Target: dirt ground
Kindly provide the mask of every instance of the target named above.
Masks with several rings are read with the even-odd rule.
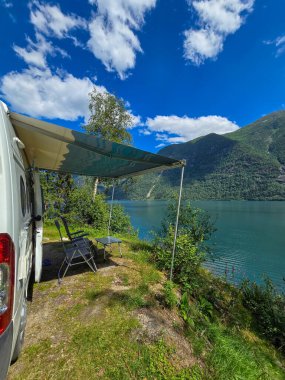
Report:
[[[84,306],[80,309],[79,317],[81,325],[86,325],[95,319],[104,318],[105,309],[112,299],[117,299],[136,286],[136,277],[141,270],[135,262],[128,257],[120,258],[117,251],[104,262],[103,257],[103,252],[99,251],[96,257],[96,263],[99,271],[94,275],[86,265],[77,266],[70,270],[60,286],[57,279],[58,270],[63,259],[62,245],[58,243],[46,243],[44,249],[42,283],[34,285],[32,301],[28,306],[28,317],[26,329],[25,341],[22,354],[18,361],[11,366],[8,375],[8,380],[23,379],[40,379],[41,375],[31,374],[28,370],[29,363],[37,358],[42,353],[34,353],[35,348],[47,340],[51,342],[47,352],[51,361],[56,361],[59,345],[62,358],[65,358],[65,347],[69,346],[70,338],[59,322],[59,314],[55,313],[55,309],[65,311],[62,318],[72,325],[77,317],[71,313],[67,318],[65,313],[78,305]],[[150,307],[141,307],[129,312],[138,322],[139,327],[134,328],[131,335],[133,340],[146,344],[157,341],[162,338],[170,345],[175,348],[175,354],[171,359],[174,365],[180,368],[192,367],[196,362],[191,345],[179,330],[183,328],[183,323],[176,313],[162,307],[158,304],[154,304]],[[83,292],[88,293],[90,287],[94,285],[94,280],[99,290],[102,284],[108,284],[98,294],[96,301],[90,304],[82,296]],[[151,291],[153,299],[159,299],[163,284],[159,283],[152,286]],[[131,278],[131,281],[125,281],[124,278]],[[123,253],[127,246],[123,246]]]

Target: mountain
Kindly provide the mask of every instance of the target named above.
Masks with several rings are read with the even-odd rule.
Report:
[[[185,198],[196,199],[222,199],[285,200],[285,111],[279,111],[270,114],[234,132],[223,135],[218,135],[213,133],[182,144],[171,145],[160,150],[159,154],[179,159],[186,159],[187,165],[185,170],[184,191]],[[128,198],[144,198],[148,197],[159,199],[169,197],[179,184],[180,176],[179,170],[164,171],[158,178],[157,174],[146,175],[132,183],[126,191]]]

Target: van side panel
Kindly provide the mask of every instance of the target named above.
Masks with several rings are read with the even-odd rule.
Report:
[[[6,376],[10,363],[11,350],[13,337],[13,324],[11,323],[4,333],[0,336],[0,380],[5,380]]]
[[[33,248],[33,229],[31,204],[28,203],[30,189],[29,176],[23,157],[24,153],[22,149],[19,149],[18,143],[15,139],[16,135],[9,118],[7,114],[6,123],[6,130],[8,138],[8,143],[11,168],[10,174],[12,182],[13,204],[12,212],[13,214],[14,233],[12,237],[15,248],[15,254],[16,270],[15,275],[14,310],[13,317],[14,327],[13,348],[16,341],[21,321],[21,316],[22,308],[24,303],[23,298],[26,297],[27,287],[32,264]]]
[[[0,337],[0,380],[5,378],[14,349],[21,325],[23,325],[23,311],[27,289],[28,282],[32,264],[33,248],[33,233],[32,210],[28,193],[30,190],[29,175],[23,157],[23,152],[19,147],[15,139],[16,135],[6,110],[0,101],[0,208],[1,212],[0,225],[0,233],[8,233],[13,241],[15,249],[15,272],[14,295],[13,315],[11,323],[9,327]],[[7,354],[9,358],[7,365]]]
[[[0,102],[0,208],[1,212],[0,225],[0,233],[8,233],[13,239],[14,235],[13,201],[12,180],[10,173],[11,171],[11,166],[8,141],[8,137],[6,127],[7,117],[4,111],[3,107]],[[0,337],[0,380],[4,380],[9,367],[12,348],[13,340],[13,323],[12,321],[7,329]]]

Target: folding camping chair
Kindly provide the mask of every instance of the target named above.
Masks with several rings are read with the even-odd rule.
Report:
[[[59,222],[55,219],[55,225],[58,230],[63,248],[65,256],[63,261],[59,269],[58,274],[58,279],[59,285],[65,276],[68,270],[71,266],[80,265],[78,264],[86,263],[95,274],[97,269],[91,250],[92,249],[86,245],[85,239],[78,240],[65,243],[62,236]],[[63,266],[66,265],[64,272],[62,277],[60,276]]]
[[[60,217],[61,219],[67,235],[70,242],[81,242],[86,244],[87,249],[91,249],[91,250],[95,249],[95,248],[90,240],[85,237],[88,236],[88,233],[86,233],[82,230],[81,230],[74,232],[70,232],[69,226],[67,221],[65,217],[61,216]]]
[[[81,230],[74,232],[70,232],[70,230],[68,224],[68,223],[65,217],[61,216],[60,217],[61,219],[65,229],[66,233],[68,237],[71,242],[74,241],[81,239],[82,239],[87,236],[88,236],[88,233],[86,233],[82,230]]]

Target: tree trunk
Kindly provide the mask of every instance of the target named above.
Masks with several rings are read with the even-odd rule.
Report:
[[[99,182],[99,178],[97,176],[94,183],[93,194],[93,199],[94,201],[97,193],[98,184]]]

